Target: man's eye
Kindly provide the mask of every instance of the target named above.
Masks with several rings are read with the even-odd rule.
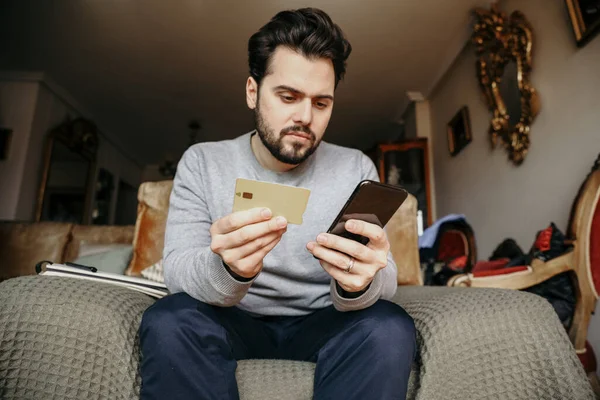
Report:
[[[282,100],[283,101],[287,103],[290,103],[294,101],[296,99],[292,96],[287,96],[281,95],[283,96],[280,96]]]
[[[327,105],[326,103],[318,102],[317,101],[316,106],[316,107],[320,109],[324,109],[328,106]]]

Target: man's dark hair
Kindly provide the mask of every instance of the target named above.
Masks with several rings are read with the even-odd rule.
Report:
[[[308,58],[326,58],[332,61],[335,74],[335,87],[344,76],[346,68],[346,61],[351,52],[352,48],[341,30],[324,11],[314,8],[304,8],[296,10],[281,11],[249,39],[248,50],[250,74],[260,86],[263,77],[268,74],[269,65],[272,56],[278,46],[284,46],[299,53]]]

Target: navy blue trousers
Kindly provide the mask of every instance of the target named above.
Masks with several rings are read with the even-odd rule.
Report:
[[[416,348],[415,329],[412,318],[398,305],[381,299],[368,309],[343,313],[329,307],[301,317],[253,317],[237,307],[222,308],[205,304],[184,293],[178,293],[159,300],[144,313],[140,328],[142,392],[141,399],[239,399],[235,373],[238,359],[284,359],[315,362],[314,399],[405,399],[409,375]]]

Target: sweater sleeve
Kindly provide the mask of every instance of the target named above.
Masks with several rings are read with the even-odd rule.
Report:
[[[363,309],[370,306],[380,299],[390,300],[395,295],[397,287],[397,267],[392,257],[391,252],[388,252],[388,261],[386,267],[377,272],[368,289],[358,297],[354,298],[348,298],[344,297],[338,293],[335,280],[331,279],[330,292],[333,304],[336,309],[340,311],[350,311]],[[362,179],[368,179],[380,182],[377,171],[372,161],[365,155],[361,153]]]
[[[165,283],[171,293],[184,292],[197,299],[209,304],[226,307],[236,305],[246,294],[253,281],[240,282],[227,272],[219,256],[210,249],[211,237],[209,230],[213,222],[206,202],[201,173],[202,154],[198,146],[193,146],[186,151],[178,165],[171,195],[165,234],[164,261]]]

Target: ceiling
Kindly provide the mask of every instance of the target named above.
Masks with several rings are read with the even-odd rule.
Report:
[[[471,18],[469,12],[475,6],[489,6],[490,0],[285,0],[238,1],[226,0],[187,0],[173,1],[151,0],[1,0],[0,5],[0,70],[40,71],[45,73],[83,106],[106,137],[140,165],[160,163],[167,152],[179,155],[188,144],[190,119],[198,119],[203,125],[198,137],[203,142],[235,137],[253,128],[253,118],[245,103],[245,83],[247,76],[247,39],[279,10],[309,6],[322,8],[341,26],[353,46],[345,80],[338,86],[334,111],[326,136],[329,142],[365,149],[398,135],[401,116],[409,102],[406,91],[415,91],[427,96],[468,40]]]

